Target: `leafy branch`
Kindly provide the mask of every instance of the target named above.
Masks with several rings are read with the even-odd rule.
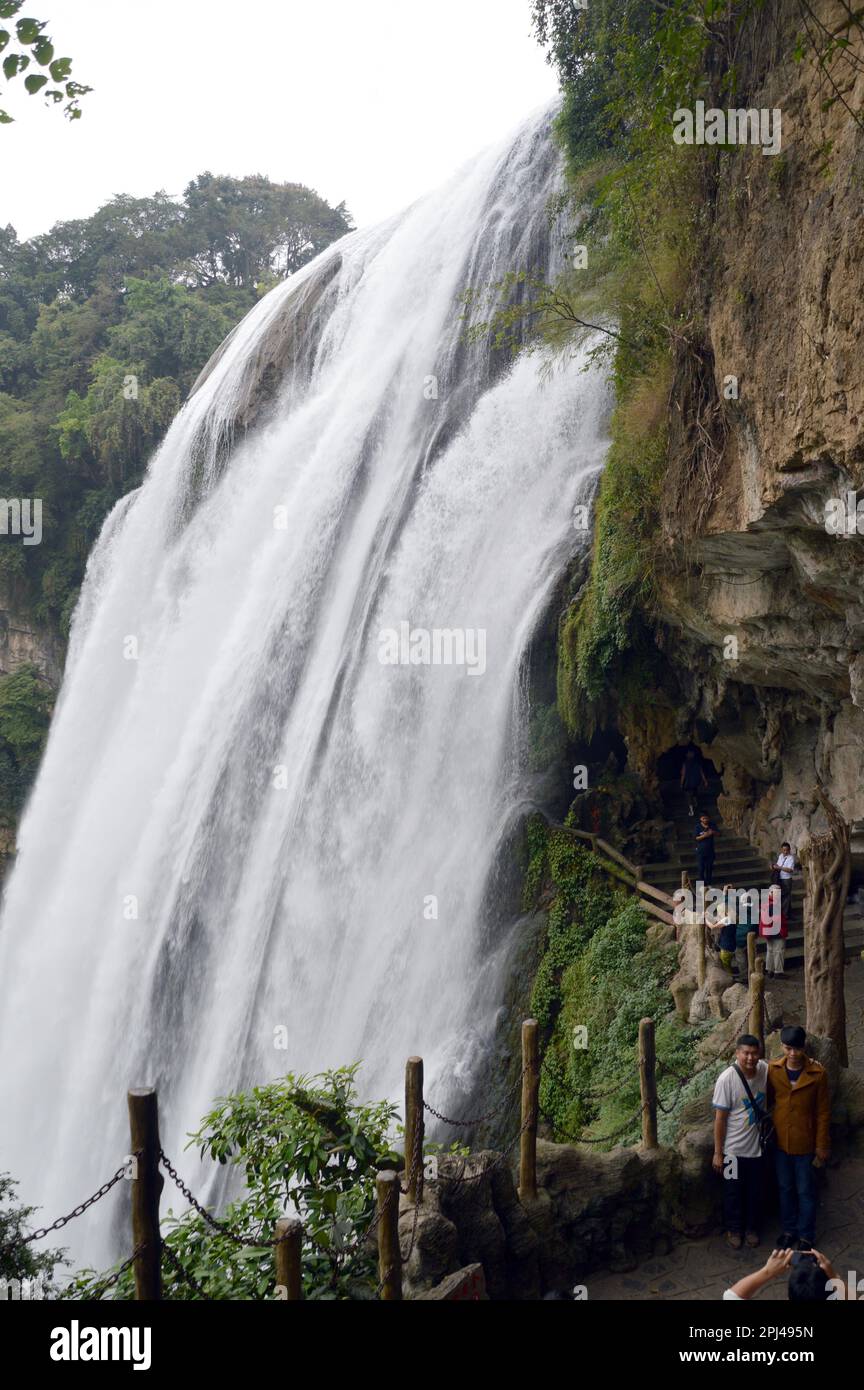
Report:
[[[29,95],[43,94],[46,100],[56,104],[66,101],[65,114],[71,120],[81,117],[80,98],[93,90],[71,79],[72,60],[67,57],[56,57],[53,43],[45,31],[47,23],[30,17],[22,17],[15,22],[14,29],[0,28],[0,54],[6,54],[2,61],[3,75],[8,83],[24,73],[23,86]],[[14,19],[23,6],[23,0],[0,0],[0,21]],[[0,124],[11,124],[14,119],[6,110],[0,108]]]

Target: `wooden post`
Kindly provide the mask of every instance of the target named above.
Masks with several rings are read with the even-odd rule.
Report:
[[[675,941],[683,939],[683,931],[685,927],[685,912],[683,904],[686,900],[685,898],[680,905],[678,911],[674,914],[675,920]],[[681,889],[692,895],[692,884],[687,870],[682,870],[681,877]]]
[[[302,1301],[301,1257],[302,1247],[302,1223],[298,1218],[280,1218],[276,1223],[275,1234],[277,1241],[275,1248],[276,1284],[285,1290],[284,1298],[288,1301]]]
[[[405,1167],[407,1200],[412,1204],[421,1202],[423,1194],[423,1148],[424,1126],[423,1087],[423,1060],[418,1057],[410,1057],[406,1063],[405,1082]]]
[[[385,1301],[402,1301],[402,1272],[398,1225],[400,1188],[398,1174],[389,1169],[379,1172],[376,1182],[379,1219],[378,1226],[379,1279],[382,1285],[380,1297]]]
[[[697,985],[700,989],[704,986],[706,978],[706,927],[704,919],[695,924],[697,939]]]
[[[755,971],[756,965],[756,934],[753,932],[749,932],[747,938],[748,979],[752,976]]]
[[[539,1035],[538,1024],[535,1019],[525,1019],[522,1024],[522,1067],[520,1157],[518,1195],[523,1200],[537,1198],[536,1160],[539,1078]]]
[[[764,1054],[764,1000],[765,978],[764,970],[755,970],[751,972],[749,980],[750,1000],[749,1031],[760,1040],[760,1048]]]
[[[645,1018],[640,1021],[639,1030],[639,1059],[640,1089],[642,1104],[642,1150],[649,1150],[658,1148],[657,1129],[657,1102],[655,1064],[656,1060],[654,1023],[652,1019]]]
[[[160,1195],[164,1180],[159,1168],[160,1141],[159,1137],[157,1092],[151,1088],[137,1088],[129,1091],[127,1095],[132,1149],[135,1165],[131,1188],[133,1250],[141,1248],[134,1261],[136,1301],[161,1301],[161,1244],[159,1214]]]

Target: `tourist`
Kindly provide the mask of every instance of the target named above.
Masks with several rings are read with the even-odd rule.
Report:
[[[723,1301],[751,1299],[765,1286],[788,1272],[787,1298],[791,1301],[841,1301],[847,1298],[845,1286],[826,1256],[815,1250],[804,1252],[787,1248],[773,1250],[762,1268],[744,1277],[724,1292]]]
[[[709,818],[706,814],[701,814],[696,830],[697,877],[703,881],[705,888],[710,887],[714,867],[716,830]]]
[[[791,910],[792,878],[796,868],[796,862],[789,842],[783,842],[776,863],[772,866],[773,870],[779,873],[782,896],[782,909],[788,916]]]
[[[777,1243],[779,1247],[806,1249],[811,1247],[815,1238],[815,1165],[822,1166],[830,1155],[830,1100],[827,1073],[820,1063],[808,1057],[805,1051],[806,1031],[798,1025],[782,1028],[780,1036],[784,1056],[770,1062],[768,1068],[768,1092],[776,1138],[775,1162],[783,1231]]]
[[[686,793],[688,804],[688,812],[691,817],[695,816],[698,804],[698,791],[707,789],[708,784],[699,758],[695,749],[691,748],[687,749],[681,769],[680,780],[681,789]]]
[[[761,909],[759,919],[759,936],[766,941],[766,974],[772,977],[783,977],[785,960],[785,942],[788,936],[788,916],[782,907],[782,894],[779,883],[779,871],[775,870],[772,876],[772,886],[768,893],[769,900]]]
[[[756,935],[759,923],[759,895],[757,890],[747,890],[736,895],[736,916],[735,968],[740,982],[749,984],[749,959],[748,938],[751,933]]]
[[[765,1167],[760,1122],[767,1118],[767,1063],[760,1058],[759,1038],[743,1033],[737,1040],[735,1062],[721,1073],[715,1084],[713,1096],[714,1118],[714,1139],[713,1170],[723,1177],[723,1217],[727,1243],[734,1249],[740,1249],[744,1240],[751,1247],[758,1246],[764,1193]]]
[[[734,901],[734,885],[726,884],[723,889],[724,899],[723,914],[716,925],[718,930],[716,941],[721,963],[727,970],[732,971],[734,955],[736,948],[736,931]]]

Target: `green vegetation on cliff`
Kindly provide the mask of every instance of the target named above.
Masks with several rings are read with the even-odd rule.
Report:
[[[27,664],[0,679],[0,827],[11,827],[20,811],[37,767],[47,733],[55,694],[36,668]]]
[[[566,158],[575,240],[588,254],[554,289],[567,304],[563,326],[545,338],[566,351],[580,319],[598,321],[609,331],[601,350],[610,358],[615,401],[610,454],[597,496],[592,573],[562,619],[559,653],[559,708],[572,735],[594,723],[599,709],[633,704],[657,682],[658,583],[668,544],[694,533],[712,503],[714,474],[722,452],[726,428],[705,321],[699,270],[713,218],[713,205],[721,162],[762,156],[742,145],[678,145],[673,139],[673,113],[702,99],[708,105],[746,105],[789,40],[775,0],[671,0],[660,7],[645,0],[595,0],[584,10],[568,0],[533,0],[535,32],[561,77],[563,100],[557,127]],[[804,35],[794,56],[826,61]]]
[[[678,1088],[673,1076],[687,1074],[693,1069],[694,1041],[700,1030],[683,1027],[675,1014],[668,983],[677,966],[677,947],[656,938],[639,903],[610,883],[596,856],[562,827],[552,828],[538,815],[527,826],[529,858],[525,879],[525,909],[543,902],[547,912],[546,943],[533,988],[531,1008],[542,1029],[541,1111],[558,1141],[587,1140],[602,1145],[607,1135],[619,1143],[636,1142],[641,1132],[637,1045],[639,1021],[646,1016],[655,1020],[660,1095],[669,1099]]]

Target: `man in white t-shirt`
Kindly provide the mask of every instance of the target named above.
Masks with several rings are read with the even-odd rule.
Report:
[[[760,1058],[760,1043],[754,1035],[744,1034],[737,1039],[735,1063],[723,1071],[717,1079],[713,1093],[714,1119],[714,1144],[713,1169],[723,1178],[723,1214],[727,1243],[734,1249],[740,1249],[744,1240],[751,1248],[759,1245],[765,1179],[760,1127],[760,1121],[767,1113],[767,1063]]]
[[[779,872],[781,891],[781,911],[788,915],[791,907],[792,878],[796,868],[795,858],[791,851],[790,842],[783,842],[776,863],[771,867]]]

